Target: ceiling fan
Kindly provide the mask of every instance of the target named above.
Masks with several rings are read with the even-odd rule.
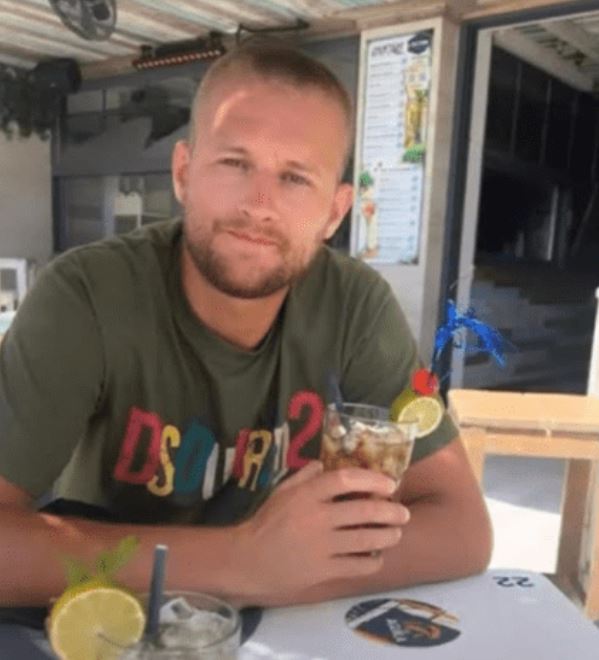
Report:
[[[108,39],[114,31],[116,23],[116,0],[49,0],[53,10],[60,18],[64,25],[84,39],[100,41]]]

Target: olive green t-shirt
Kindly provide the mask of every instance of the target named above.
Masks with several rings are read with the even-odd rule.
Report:
[[[344,400],[388,406],[407,383],[418,362],[416,346],[388,284],[369,266],[323,247],[307,272],[292,288],[272,328],[256,350],[244,351],[217,337],[204,326],[189,308],[180,283],[181,222],[171,221],[69,251],[52,261],[40,274],[0,346],[0,474],[36,497],[54,488],[55,495],[105,507],[116,519],[133,522],[226,524],[250,513],[270,490],[274,476],[297,469],[318,455],[321,426],[330,373],[337,374]],[[435,433],[417,440],[412,460],[417,460],[452,440],[458,433],[447,415]]]

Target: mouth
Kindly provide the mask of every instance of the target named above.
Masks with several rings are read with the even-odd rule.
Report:
[[[227,233],[238,239],[252,244],[266,246],[270,246],[277,247],[277,242],[260,235],[256,235],[236,230],[232,230],[228,229]]]

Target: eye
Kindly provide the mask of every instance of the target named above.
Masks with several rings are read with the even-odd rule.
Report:
[[[310,181],[304,177],[300,175],[296,174],[292,172],[287,172],[282,175],[283,179],[291,183],[298,185],[306,185],[306,186],[310,185]]]
[[[221,161],[222,164],[233,167],[243,169],[247,169],[247,163],[241,159],[231,158],[223,158]]]

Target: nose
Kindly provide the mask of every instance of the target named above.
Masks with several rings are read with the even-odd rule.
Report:
[[[274,183],[266,173],[252,173],[252,175],[247,177],[239,206],[239,210],[243,216],[257,221],[266,222],[275,220],[277,216],[276,207]]]

